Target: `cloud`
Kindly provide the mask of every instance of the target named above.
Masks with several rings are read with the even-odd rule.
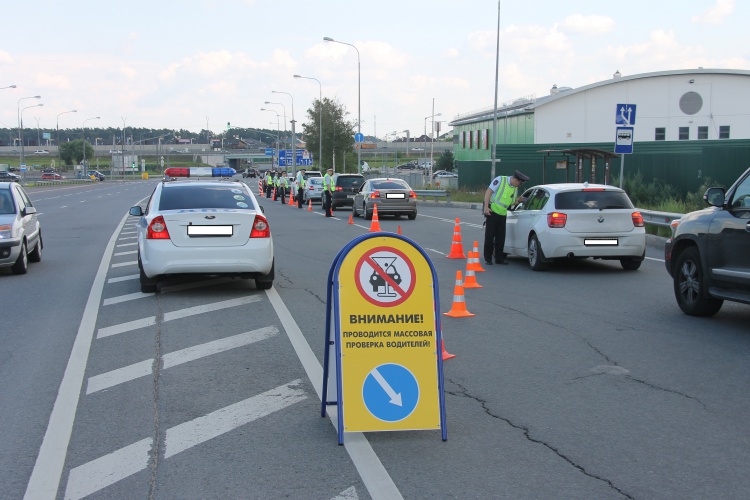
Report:
[[[68,77],[60,74],[55,74],[37,73],[34,78],[34,85],[40,88],[60,90],[67,90],[71,89],[71,83]]]
[[[733,13],[735,5],[735,0],[716,0],[716,4],[713,6],[707,9],[701,14],[692,17],[691,22],[699,24],[709,24],[716,25],[721,23],[725,18]]]
[[[559,24],[561,32],[584,35],[601,35],[613,31],[615,24],[614,20],[609,16],[591,15],[585,16],[581,14],[577,14],[566,17],[563,22]]]
[[[0,64],[12,64],[14,61],[12,57],[8,52],[1,50],[0,51]]]
[[[460,53],[458,49],[454,48],[447,48],[449,49],[444,50],[442,54],[444,59],[455,59],[459,57]]]

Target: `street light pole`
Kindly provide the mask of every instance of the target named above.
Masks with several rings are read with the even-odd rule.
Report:
[[[277,118],[277,135],[275,151],[277,155],[278,152],[280,138],[279,140],[279,119],[280,117],[278,113],[274,110],[264,108],[259,109],[262,111],[268,111],[273,112],[276,114]],[[277,166],[278,164],[278,159],[277,161]]]
[[[82,171],[81,173],[83,177],[86,170],[86,155],[85,142],[86,144],[85,137],[85,123],[88,121],[96,119],[100,119],[101,118],[97,116],[97,117],[88,118],[83,121],[82,128],[82,143],[83,155]]]
[[[44,106],[40,103],[35,105],[25,107],[20,110],[20,137],[22,145],[21,149],[20,166],[24,165],[24,159],[23,136],[23,111],[30,108]]]
[[[124,178],[125,172],[125,162],[124,147],[126,140],[125,135],[126,121],[127,117],[121,117],[122,121],[123,121],[122,138],[121,150],[122,172],[121,172]]]
[[[434,114],[434,100],[433,103],[433,115],[425,117],[425,130],[424,134],[426,137],[426,121],[429,119],[433,119],[431,127],[431,149],[430,161],[432,164],[432,151],[434,140],[432,137],[432,135],[434,132],[434,117],[441,116],[441,113]],[[426,161],[426,148],[425,146],[424,151],[425,163]],[[430,174],[431,176],[432,165],[430,163]]]
[[[323,40],[325,41],[338,43],[350,46],[354,48],[357,53],[358,63],[358,134],[361,134],[361,66],[360,55],[359,51],[356,46],[348,43],[335,40],[329,37],[324,37]],[[361,175],[361,142],[357,148],[358,172]]]
[[[56,122],[57,143],[58,153],[58,158],[60,158],[61,160],[60,151],[60,146],[59,125],[59,117],[64,114],[77,112],[77,110],[71,110],[63,112],[62,112],[57,115]]]
[[[300,78],[314,80],[318,83],[319,87],[319,152],[318,161],[320,165],[321,171],[323,166],[322,161],[322,115],[323,111],[322,94],[322,86],[321,82],[317,79],[312,77],[307,77],[295,74],[293,78]]]
[[[21,101],[28,99],[41,99],[41,96],[31,96],[27,97],[19,98],[17,107],[18,113],[18,127],[19,137],[21,142],[20,157],[20,164],[22,165],[24,162],[24,147],[22,133],[22,129],[21,114],[22,110],[20,108]]]
[[[290,97],[292,104],[292,117],[291,122],[292,128],[292,163],[293,169],[292,167],[293,172],[295,171],[297,166],[296,163],[296,137],[294,111],[293,97],[292,94],[285,92],[272,90],[272,93],[279,93],[287,95]]]

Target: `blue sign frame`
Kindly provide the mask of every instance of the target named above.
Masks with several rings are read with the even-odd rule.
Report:
[[[437,355],[436,354],[440,417],[441,439],[447,441],[447,432],[444,389],[443,364],[441,349],[442,342],[440,305],[438,279],[433,263],[424,250],[412,240],[401,235],[387,232],[373,232],[357,237],[342,248],[335,257],[328,273],[326,303],[326,318],[321,406],[321,417],[325,417],[327,406],[337,405],[337,422],[338,444],[343,446],[344,440],[343,403],[343,394],[341,356],[341,335],[339,291],[339,275],[341,264],[350,251],[362,242],[374,238],[386,236],[401,240],[409,244],[423,256],[432,273],[435,320]],[[328,400],[328,388],[330,377],[331,350],[335,351],[336,390],[337,396],[334,400]],[[332,323],[335,328],[335,336],[332,336]]]

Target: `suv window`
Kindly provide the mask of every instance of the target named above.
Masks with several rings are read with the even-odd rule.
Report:
[[[555,199],[555,207],[560,210],[610,209],[633,208],[632,202],[624,192],[612,191],[574,191],[558,193]]]
[[[229,208],[233,209],[242,208],[237,203],[244,202],[252,209],[250,198],[246,193],[238,194],[236,185],[205,186],[180,184],[168,184],[162,188],[158,211],[186,209],[215,208]]]
[[[750,177],[746,177],[744,181],[740,183],[734,193],[733,198],[732,206],[735,208],[750,208]]]
[[[364,181],[364,177],[359,175],[342,175],[338,176],[335,182],[335,186],[345,188],[353,189],[357,190],[361,186]]]

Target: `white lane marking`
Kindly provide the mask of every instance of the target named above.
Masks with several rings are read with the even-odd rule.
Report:
[[[128,255],[137,254],[137,250],[131,250],[133,251],[129,251],[119,252],[115,253],[114,256],[119,256]]]
[[[182,424],[166,430],[165,459],[234,429],[283,409],[308,398],[303,390],[293,387],[302,383],[299,379]],[[152,438],[146,438],[109,454],[79,466],[70,471],[65,494],[65,500],[76,500],[89,495],[143,470],[148,467],[153,442]]]
[[[302,389],[293,387],[302,383],[301,378],[289,383],[221,409],[206,415],[173,427],[166,431],[165,446],[165,459],[248,423],[304,400],[308,398]]]
[[[261,296],[255,295],[195,306],[170,312],[164,314],[163,322],[165,322],[223,309],[254,303],[262,300]],[[97,339],[103,338],[119,334],[154,325],[156,324],[156,317],[152,316],[108,327],[100,328],[97,333]]]
[[[125,231],[127,232],[122,232],[121,235],[137,235],[137,231]]]
[[[125,262],[114,264],[111,265],[112,268],[126,267],[127,266],[137,265],[137,261],[128,261],[126,262]]]
[[[48,499],[52,500],[56,498],[69,443],[83,381],[103,289],[116,239],[126,219],[124,216],[109,241],[92,285],[70,356],[57,395],[48,424],[24,497],[29,500]]]
[[[453,219],[448,219],[441,217],[426,215],[420,213],[419,215],[423,217],[433,218],[434,219],[455,224],[455,218]],[[459,224],[461,226],[465,226],[477,228],[481,228],[484,227],[480,224],[477,224],[460,221]]]
[[[111,305],[125,302],[138,299],[149,297],[153,297],[154,293],[147,293],[138,292],[110,298],[103,300],[103,306]],[[139,274],[134,277],[139,278]]]
[[[117,248],[125,247],[129,247],[138,245],[138,242],[129,242],[131,243],[125,243],[119,244],[118,243]],[[135,238],[128,238],[131,239],[137,239]],[[122,238],[121,239],[122,241]]]
[[[163,356],[163,370],[218,353],[264,340],[278,334],[279,330],[272,326],[254,330],[169,353]],[[154,359],[149,359],[91,377],[88,380],[86,395],[90,394],[142,377],[150,375],[153,371]]]
[[[87,496],[148,467],[152,445],[152,438],[146,438],[109,454],[75,468],[70,471],[65,494],[65,500],[76,500]]]
[[[122,238],[124,237],[119,238],[119,242],[120,241],[128,240],[137,239],[137,236],[130,236]]]
[[[358,500],[359,498],[357,494],[355,486],[351,486],[332,499],[333,500]]]
[[[362,432],[352,432],[345,435],[344,446],[347,451],[370,495],[373,500],[402,500],[403,497]],[[276,290],[272,286],[266,293],[277,314],[300,361],[320,400],[322,401],[322,392],[323,369],[291,314]],[[337,406],[328,406],[327,411],[334,427],[337,428]]]
[[[661,259],[649,257],[645,257],[646,260],[651,260],[664,263],[666,261],[663,259]]]
[[[139,274],[135,274],[133,275],[129,275],[120,277],[112,278],[107,281],[108,284],[126,281],[131,280],[139,279]],[[148,294],[151,295],[153,294]]]
[[[426,248],[424,249],[444,256],[448,254],[446,254],[444,253],[430,248]]]

